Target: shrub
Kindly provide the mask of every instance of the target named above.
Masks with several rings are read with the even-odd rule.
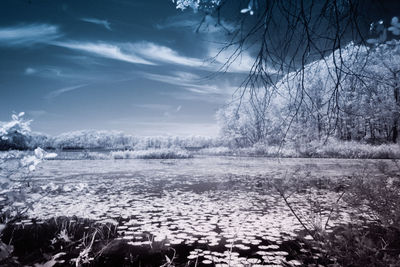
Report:
[[[115,159],[182,159],[194,157],[189,153],[185,150],[184,150],[177,148],[172,148],[170,149],[153,149],[133,151],[131,150],[121,151],[117,151],[111,152],[111,157]]]

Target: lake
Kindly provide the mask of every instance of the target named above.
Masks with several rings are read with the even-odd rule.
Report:
[[[191,159],[145,160],[132,159],[124,160],[50,160],[43,163],[34,174],[32,179],[35,190],[29,196],[36,201],[28,216],[37,219],[39,223],[49,218],[62,216],[84,218],[103,223],[113,223],[117,225],[117,239],[125,242],[135,250],[152,249],[156,246],[174,249],[177,262],[196,265],[239,266],[254,266],[263,264],[278,265],[284,264],[301,265],[301,252],[306,256],[314,249],[301,242],[295,247],[287,245],[299,236],[312,240],[304,226],[326,228],[328,232],[338,225],[368,218],[368,213],[360,214],[342,199],[341,183],[358,175],[378,176],[383,175],[376,165],[384,165],[394,169],[394,163],[389,160],[309,159],[287,158],[279,159],[243,157],[215,157],[199,156]],[[300,182],[288,187],[285,181],[296,180]],[[286,202],[279,191],[287,197]]]

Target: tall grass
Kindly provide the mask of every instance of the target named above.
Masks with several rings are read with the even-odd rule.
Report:
[[[193,157],[194,156],[185,150],[178,148],[171,148],[169,149],[152,149],[132,151],[133,150],[119,151],[114,151],[110,153],[111,157],[111,158],[116,159],[185,159]]]
[[[369,159],[400,159],[400,144],[383,144],[377,145],[365,144],[352,141],[352,142],[337,141],[332,139],[325,143],[319,142],[313,142],[305,144],[288,143],[288,144],[282,146],[265,144],[266,143],[257,143],[252,146],[239,148],[235,147],[225,147],[227,146],[205,148],[199,151],[199,154],[219,156],[229,156],[233,155],[246,156],[282,157],[326,158],[334,158]]]

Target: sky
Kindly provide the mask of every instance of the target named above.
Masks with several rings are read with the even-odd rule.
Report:
[[[33,119],[32,130],[52,135],[83,129],[100,130],[116,130],[135,135],[216,135],[218,131],[215,116],[216,111],[227,102],[250,68],[252,61],[251,56],[245,53],[233,63],[226,73],[215,74],[221,67],[228,54],[222,54],[211,60],[217,53],[223,39],[222,29],[213,26],[212,18],[196,32],[201,16],[190,11],[177,10],[171,0],[107,0],[1,0],[0,8],[0,121],[8,121],[13,113],[25,112],[27,117]]]

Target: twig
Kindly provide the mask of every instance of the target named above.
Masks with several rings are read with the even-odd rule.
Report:
[[[333,213],[335,206],[337,206],[339,202],[343,196],[346,192],[347,191],[343,191],[337,200],[334,206],[334,207],[331,208],[329,215],[325,224],[324,229],[326,229],[332,214],[333,214]]]
[[[315,236],[314,235],[303,222],[301,219],[294,210],[284,194],[284,193],[277,185],[273,184],[275,188],[278,192],[285,202],[285,203],[290,210],[291,212],[302,226],[311,237],[315,240],[316,240]]]

